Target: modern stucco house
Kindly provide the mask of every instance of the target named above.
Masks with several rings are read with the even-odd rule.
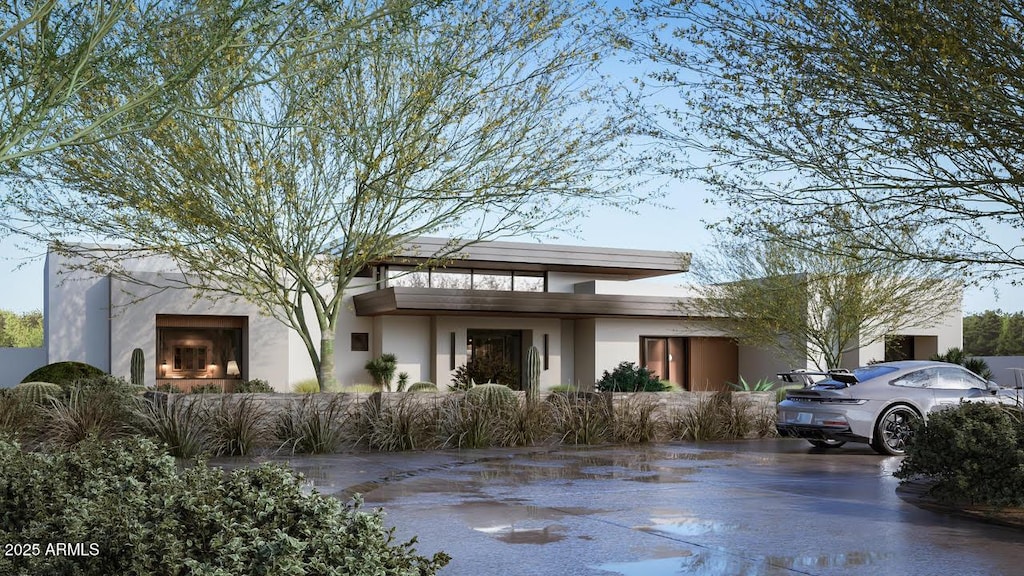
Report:
[[[444,389],[456,369],[478,354],[499,354],[515,365],[521,365],[530,346],[537,346],[542,358],[541,389],[567,383],[587,387],[621,361],[633,361],[690,390],[721,389],[741,376],[753,381],[792,367],[767,351],[735,344],[721,319],[701,317],[688,310],[685,291],[675,282],[662,286],[641,280],[685,273],[689,255],[674,252],[509,242],[478,243],[463,250],[461,257],[436,270],[416,268],[447,240],[424,238],[391,258],[378,262],[350,287],[336,338],[337,376],[342,385],[371,382],[365,363],[382,352],[396,354],[399,372],[408,372],[411,381],[430,380]],[[260,378],[282,391],[315,375],[304,346],[295,332],[243,301],[197,299],[185,289],[161,289],[159,263],[139,259],[132,272],[144,285],[76,268],[71,258],[51,251],[45,264],[45,348],[48,362],[77,359],[119,375],[128,375],[132,350],[137,347],[146,353],[146,384],[212,382]],[[914,357],[924,357],[962,342],[959,304],[934,328],[904,331]],[[884,346],[880,343],[863,348],[846,359],[853,365],[885,357]]]

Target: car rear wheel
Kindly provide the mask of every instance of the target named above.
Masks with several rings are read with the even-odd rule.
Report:
[[[913,425],[920,417],[911,407],[904,405],[896,405],[890,407],[883,412],[876,424],[874,436],[871,445],[874,450],[882,454],[899,456],[904,454],[909,440],[913,432]]]
[[[830,439],[808,439],[808,442],[817,448],[825,449],[832,448],[837,448],[843,446],[846,442],[846,441]]]

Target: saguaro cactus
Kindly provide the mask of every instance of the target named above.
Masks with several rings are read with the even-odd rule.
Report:
[[[130,377],[132,385],[138,387],[144,385],[144,376],[145,364],[144,353],[141,348],[135,348],[132,353],[131,360],[131,364]]]
[[[526,383],[527,395],[532,399],[536,398],[539,393],[541,367],[540,352],[536,346],[531,346],[527,352],[526,365],[527,369],[526,374]]]

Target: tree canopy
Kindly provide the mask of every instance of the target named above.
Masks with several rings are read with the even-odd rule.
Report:
[[[621,117],[607,116],[598,105],[606,90],[595,69],[607,48],[599,34],[594,6],[533,1],[462,0],[370,17],[376,5],[354,0],[311,8],[282,32],[282,41],[260,61],[266,82],[219,97],[227,79],[216,67],[198,74],[190,102],[215,102],[204,113],[169,113],[155,128],[53,153],[24,175],[15,204],[28,221],[42,226],[50,243],[83,237],[119,241],[123,247],[90,253],[71,243],[56,244],[89,260],[86,265],[131,278],[116,256],[167,255],[186,272],[183,283],[201,294],[244,297],[301,334],[322,386],[334,379],[334,337],[345,291],[356,274],[422,235],[446,235],[455,238],[440,254],[427,254],[440,262],[474,241],[564,228],[585,200],[608,202],[633,198],[621,176],[632,168],[628,161],[612,161],[621,150]]]
[[[783,242],[739,239],[719,234],[713,250],[695,259],[693,270],[703,285],[696,288],[698,297],[680,305],[695,306],[706,316],[730,318],[733,332],[739,342],[773,350],[797,367],[804,367],[809,362],[821,370],[843,367],[843,354],[882,340],[888,335],[910,327],[927,328],[934,326],[952,311],[958,311],[962,285],[943,274],[943,269],[927,264],[902,264],[884,260],[863,258],[840,249],[821,246],[813,250],[792,247]],[[806,232],[789,227],[790,234]]]
[[[0,310],[0,347],[43,347],[43,320],[42,313],[37,311],[17,313],[6,310]]]
[[[884,0],[687,0],[643,3],[637,11],[650,22],[668,23],[669,30],[657,29],[635,40],[635,48],[661,65],[657,79],[679,90],[679,106],[665,108],[653,130],[672,145],[702,152],[682,171],[711,185],[719,202],[736,208],[720,227],[727,230],[759,230],[782,241],[800,241],[777,233],[780,219],[815,220],[838,206],[857,211],[863,227],[846,249],[890,258],[965,264],[992,274],[1024,272],[1024,195],[1024,58],[1024,6],[1015,1],[987,2]],[[1005,235],[992,231],[998,226],[1012,231]]]

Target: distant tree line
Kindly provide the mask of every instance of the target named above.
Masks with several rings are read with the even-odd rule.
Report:
[[[37,311],[22,313],[17,313],[5,310],[0,310],[0,347],[41,347],[43,343],[43,316],[41,312]]]
[[[963,320],[963,348],[965,353],[977,356],[1012,355],[1024,355],[1024,312],[1005,313],[1000,310],[987,310],[981,313],[965,316]]]

